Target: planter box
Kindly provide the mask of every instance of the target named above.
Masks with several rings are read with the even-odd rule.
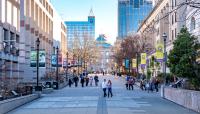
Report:
[[[162,93],[164,98],[169,100],[180,105],[195,111],[198,112],[200,112],[200,91],[196,91],[188,90],[173,88],[168,87],[164,87],[163,89],[163,93]]]
[[[3,100],[5,101],[0,101],[0,114],[4,114],[20,106],[30,102],[40,97],[39,96],[38,94],[32,94],[30,95],[24,96],[11,99]]]

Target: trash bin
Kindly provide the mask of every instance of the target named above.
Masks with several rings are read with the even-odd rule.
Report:
[[[58,83],[57,82],[53,82],[53,89],[58,89]]]
[[[35,91],[42,91],[42,86],[35,86]]]
[[[47,88],[51,88],[52,87],[51,82],[46,82],[45,87]]]

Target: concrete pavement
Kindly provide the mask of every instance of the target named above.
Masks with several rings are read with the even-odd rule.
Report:
[[[9,112],[9,114],[170,114],[197,114],[197,113],[164,99],[161,98],[159,93],[148,93],[139,89],[135,85],[135,89],[132,91],[125,89],[125,83],[123,78],[115,78],[112,76],[100,76],[100,83],[104,78],[108,79],[106,80],[111,79],[113,84],[113,92],[114,96],[111,98],[105,98],[101,95],[103,94],[100,86],[96,87],[95,86],[82,88],[80,85],[76,89],[73,85],[72,88],[67,87],[60,90],[57,90],[50,94],[44,95],[39,99],[23,106],[13,111]]]

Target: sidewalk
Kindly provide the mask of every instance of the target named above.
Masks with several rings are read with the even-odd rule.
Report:
[[[110,75],[106,76],[99,76],[100,83],[98,87],[94,86],[90,87],[83,87],[85,88],[80,87],[80,82],[77,88],[73,86],[71,88],[67,87],[63,88],[64,89],[57,90],[50,94],[48,94],[37,100],[21,107],[9,113],[10,114],[134,114],[168,114],[170,111],[170,114],[198,114],[193,112],[167,100],[161,98],[159,93],[150,93],[140,90],[136,85],[134,90],[126,90],[124,78],[116,78]],[[111,79],[113,84],[113,98],[103,98],[103,93],[101,87],[101,83],[105,77],[106,81],[107,80]]]

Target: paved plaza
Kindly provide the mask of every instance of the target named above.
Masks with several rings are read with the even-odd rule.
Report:
[[[160,97],[160,93],[153,92],[148,93],[139,89],[139,88],[135,86],[133,91],[126,90],[125,86],[125,82],[123,78],[116,78],[112,76],[109,75],[105,76],[100,76],[100,83],[104,79],[102,78],[111,79],[113,83],[113,92],[114,96],[111,98],[105,98],[101,95],[103,94],[100,85],[99,87],[91,86],[82,88],[80,85],[76,89],[73,85],[71,88],[67,87],[60,90],[57,90],[50,94],[42,95],[42,97],[32,102],[20,107],[8,113],[11,114],[198,114],[192,111]]]

